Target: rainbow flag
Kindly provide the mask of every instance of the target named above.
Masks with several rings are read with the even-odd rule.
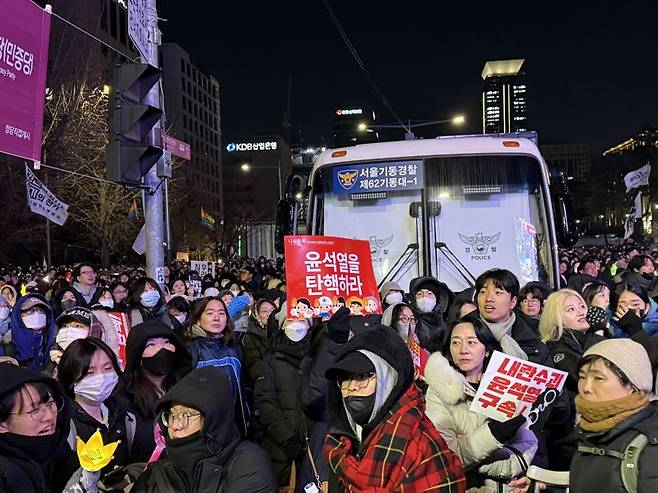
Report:
[[[140,210],[137,205],[136,199],[133,199],[133,200],[128,213],[128,220],[131,221],[138,221],[142,219],[142,215]]]
[[[201,207],[201,222],[203,226],[209,228],[207,229],[214,230],[215,228],[215,220],[213,216],[205,211],[203,207]]]

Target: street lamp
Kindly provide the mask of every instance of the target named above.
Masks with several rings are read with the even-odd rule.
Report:
[[[367,125],[366,123],[362,122],[357,125],[357,130],[361,132],[374,131],[371,129],[386,128],[404,128],[405,132],[405,140],[415,140],[415,135],[411,129],[415,128],[436,125],[447,123],[451,123],[454,125],[462,125],[466,121],[465,116],[460,114],[448,119],[431,121],[423,120],[408,120],[406,127],[399,123],[393,124]]]
[[[241,170],[245,172],[247,172],[249,171],[251,167],[249,163],[243,163],[241,166]]]

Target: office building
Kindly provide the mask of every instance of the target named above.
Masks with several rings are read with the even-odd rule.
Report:
[[[482,133],[505,133],[528,130],[528,116],[527,89],[525,73],[521,70],[525,59],[487,61],[482,71],[483,86],[482,93]]]
[[[160,48],[160,63],[163,74],[163,86],[165,106],[166,127],[172,136],[191,145],[191,160],[174,168],[174,180],[183,178],[187,190],[193,191],[201,206],[207,211],[221,218],[223,213],[222,161],[221,142],[219,83],[215,78],[202,70],[177,43],[164,43]]]
[[[590,146],[586,143],[566,143],[564,144],[545,144],[540,146],[540,152],[549,166],[556,166],[563,172],[567,179],[579,182],[586,180],[591,168]]]
[[[376,129],[372,128],[375,122],[375,114],[373,110],[360,107],[344,107],[335,109],[334,115],[333,128],[333,148],[349,146],[365,143],[378,142],[378,135]]]

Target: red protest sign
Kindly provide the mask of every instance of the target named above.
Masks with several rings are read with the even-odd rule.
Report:
[[[288,315],[292,317],[329,317],[342,306],[347,306],[356,315],[381,314],[382,309],[372,265],[369,241],[323,236],[285,236],[285,256],[287,285]]]
[[[119,351],[118,358],[121,369],[125,369],[126,359],[126,343],[130,328],[130,324],[128,314],[119,312],[108,312],[108,315],[112,321],[118,335],[119,343]]]

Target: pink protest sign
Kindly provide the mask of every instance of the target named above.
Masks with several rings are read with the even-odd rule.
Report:
[[[559,370],[547,367],[528,361],[519,359],[500,352],[494,351],[479,385],[478,390],[470,406],[470,410],[489,417],[497,421],[504,421],[520,414],[527,416],[538,397],[545,389],[552,388],[560,392],[566,380],[567,373]]]
[[[46,74],[50,28],[50,14],[29,0],[11,0],[3,3],[0,13],[0,152],[36,161],[40,161],[44,109]]]

